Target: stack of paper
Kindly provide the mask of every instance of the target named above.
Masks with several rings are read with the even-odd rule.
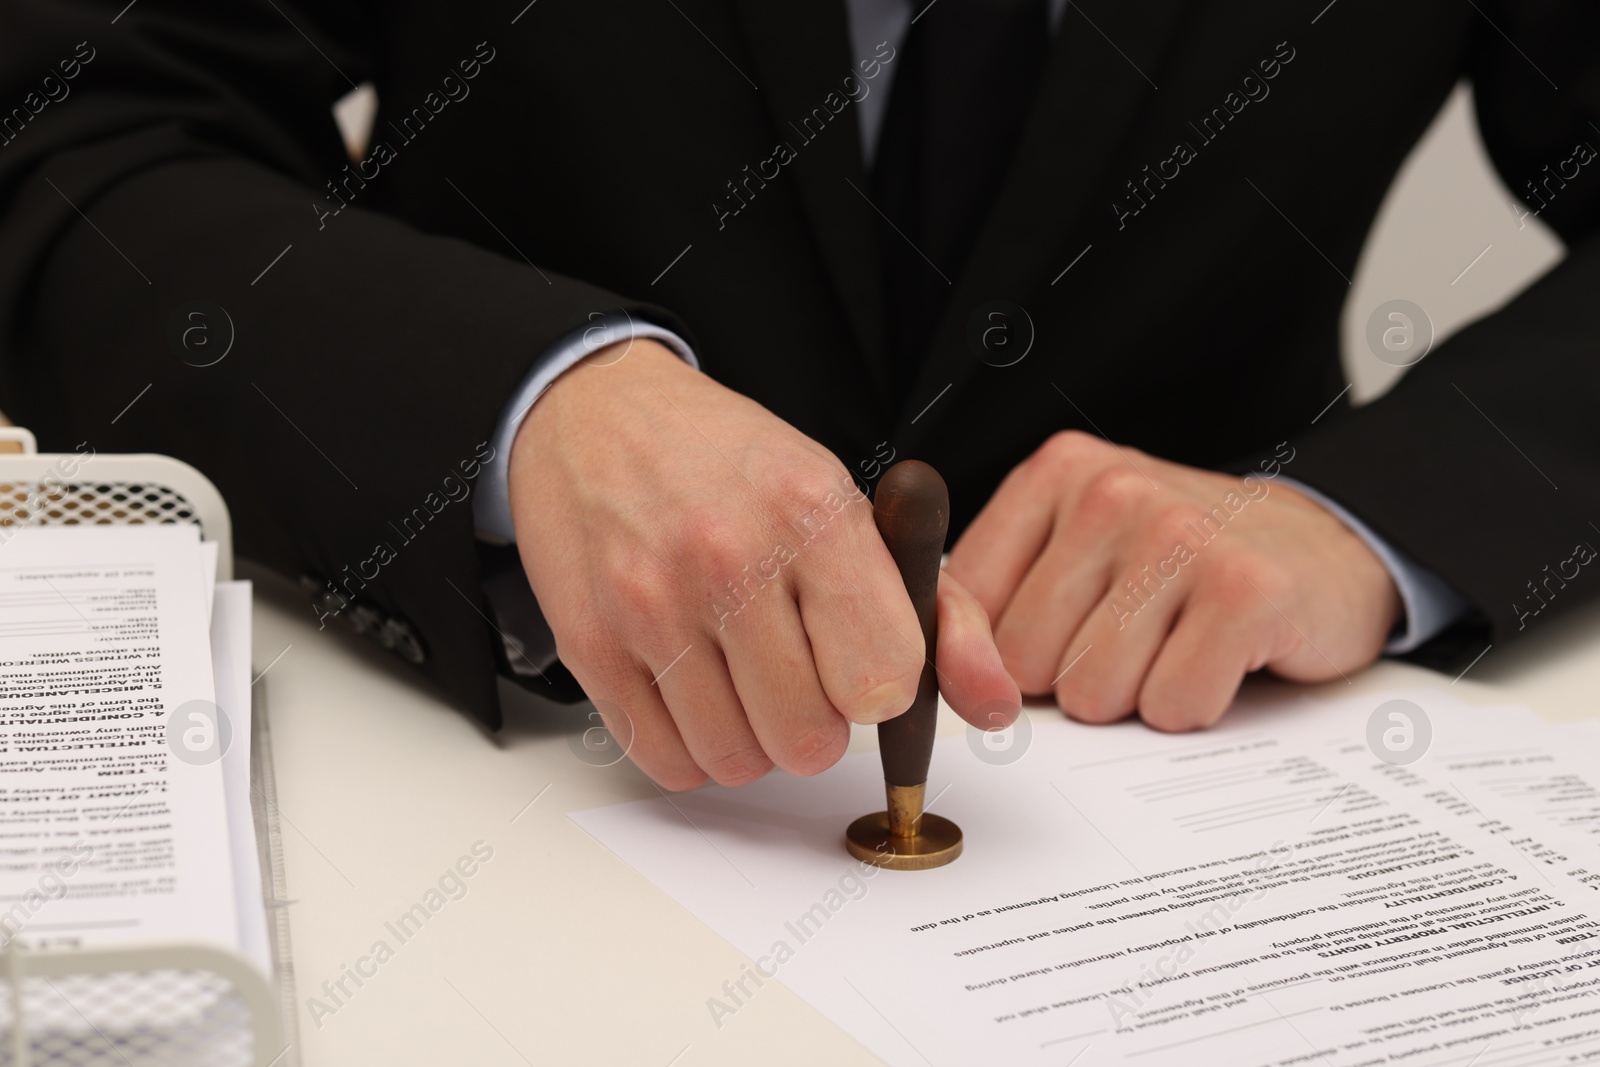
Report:
[[[1593,727],[1549,725],[1521,708],[1472,708],[1435,689],[1329,702],[1248,694],[1220,726],[1204,734],[1164,735],[1134,723],[1088,728],[1047,709],[1028,713],[1031,735],[946,737],[937,744],[928,795],[965,830],[965,855],[941,870],[896,873],[861,866],[843,851],[844,826],[883,803],[877,754],[862,752],[812,780],[776,775],[738,790],[717,788],[574,814],[576,822],[746,954],[748,962],[704,995],[708,1031],[727,1026],[774,981],[790,987],[889,1064],[1288,1064],[1519,1067],[1600,1059],[1600,745]]]
[[[248,582],[215,582],[216,548],[189,525],[8,527],[0,555],[0,946],[14,941],[29,948],[98,947],[139,943],[206,942],[240,951],[270,977],[272,968],[250,801],[250,588]]]

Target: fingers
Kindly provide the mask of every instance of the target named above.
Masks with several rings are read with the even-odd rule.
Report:
[[[996,644],[1008,670],[1026,695],[1048,694],[1063,665],[1063,650],[1075,653],[1082,648],[1066,649],[1092,607],[1105,596],[1110,579],[1113,550],[1112,526],[1095,514],[1083,514],[1058,528],[1001,614],[995,628]]]
[[[1198,730],[1215,724],[1231,704],[1244,676],[1264,665],[1296,637],[1288,625],[1268,601],[1247,583],[1226,575],[1213,579],[1186,604],[1141,688],[1138,700],[1141,719],[1155,728],[1171,731]]]
[[[720,785],[733,786],[745,784],[764,776],[773,765],[754,732],[731,679],[721,650],[701,639],[688,644],[677,657],[658,666],[654,688],[659,691],[687,751],[698,768]]]
[[[1137,710],[1141,688],[1155,658],[1162,649],[1181,601],[1176,592],[1151,600],[1131,624],[1126,614],[1117,615],[1125,597],[1114,590],[1096,606],[1066,647],[1051,685],[1057,702],[1070,718],[1087,723],[1116,722]]]
[[[999,618],[1048,541],[1057,516],[1069,510],[1084,485],[1108,468],[1122,462],[1114,448],[1094,437],[1076,431],[1056,433],[1009,475],[952,549],[948,570],[977,599],[992,620]]]
[[[947,570],[977,600],[991,618],[997,618],[1050,536],[1055,508],[1054,494],[1039,491],[1032,478],[1019,466],[1006,479],[951,549]]]
[[[937,610],[938,630],[936,657],[940,687],[945,700],[958,715],[981,730],[1001,729],[1011,724],[1020,712],[1020,694],[1016,684],[1006,670],[993,639],[986,612],[974,596],[948,574],[941,574],[938,586]]]
[[[824,691],[809,650],[806,632],[793,602],[775,598],[761,609],[728,619],[718,635],[722,641],[733,686],[755,737],[768,760],[792,774],[807,775],[817,774],[838,762],[849,742],[850,724],[839,714]]]
[[[1155,517],[1129,553],[1116,564],[1106,596],[1095,604],[1060,654],[1052,684],[1058,704],[1074,719],[1092,723],[1117,721],[1136,710],[1144,681],[1193,585],[1193,576],[1182,569],[1174,550],[1189,512],[1175,508],[1171,514]]]
[[[676,791],[694,789],[708,778],[692,757],[656,688],[649,684],[649,679],[636,672],[619,672],[603,681],[586,677],[580,668],[573,671],[586,693],[590,695],[609,732],[623,747],[631,761],[649,777],[664,788]]]
[[[797,567],[795,595],[818,678],[831,704],[851,723],[873,724],[903,713],[914,699],[925,660],[924,643],[919,622],[896,565],[873,524],[865,499],[848,507],[856,511],[846,520],[844,514],[799,552],[817,552],[810,566]]]

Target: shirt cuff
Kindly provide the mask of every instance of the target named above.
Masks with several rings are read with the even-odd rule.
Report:
[[[1282,481],[1330,511],[1367,545],[1387,569],[1399,592],[1405,613],[1402,623],[1386,644],[1384,652],[1391,655],[1409,652],[1425,643],[1470,612],[1473,605],[1440,578],[1389,544],[1343,507],[1317,491],[1291,478],[1283,477]]]
[[[515,542],[509,499],[508,475],[513,442],[526,414],[558,376],[590,354],[609,345],[635,339],[659,340],[698,370],[698,362],[690,346],[676,333],[651,323],[635,320],[624,311],[605,314],[594,313],[586,327],[576,329],[555,342],[540,356],[503,409],[492,436],[493,457],[486,463],[474,502],[474,519],[479,535],[507,544]]]

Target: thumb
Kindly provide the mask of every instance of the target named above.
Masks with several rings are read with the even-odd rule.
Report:
[[[937,637],[936,662],[941,692],[952,709],[970,724],[984,730],[998,730],[1010,725],[1020,713],[1020,689],[1006,670],[995,644],[987,614],[973,595],[948,573],[941,572],[937,592]]]

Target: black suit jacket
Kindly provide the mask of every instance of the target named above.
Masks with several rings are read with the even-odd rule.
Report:
[[[497,722],[492,634],[484,617],[469,502],[458,497],[509,393],[547,344],[618,307],[687,332],[711,375],[768,406],[867,475],[881,444],[933,462],[951,484],[957,532],[1011,467],[1056,430],[1079,426],[1195,466],[1251,464],[1290,442],[1288,474],[1321,489],[1469,597],[1479,616],[1435,643],[1435,654],[1509,640],[1600,589],[1600,574],[1572,561],[1578,542],[1600,542],[1595,296],[1600,290],[1600,163],[1574,162],[1576,144],[1600,145],[1600,19],[1591,0],[1084,1],[1067,9],[1015,160],[913,389],[891,395],[878,250],[852,95],[872,79],[852,59],[843,4],[731,0],[370,5],[352,0],[2,0],[0,13],[0,297],[0,405],[52,447],[163,451],[192,461],[217,482],[235,511],[240,550],[281,570],[355,593],[313,609],[364,622],[484,721]],[[1399,164],[1461,77],[1474,82],[1483,137],[1503,176],[1570,244],[1566,261],[1510,304],[1437,348],[1388,397],[1354,412],[1339,397],[1338,317],[1366,232]],[[373,155],[350,172],[329,104],[366,79],[381,97]],[[992,301],[1007,301],[1033,348],[1011,367],[971,339]],[[1557,589],[1545,568],[1579,572]]]

